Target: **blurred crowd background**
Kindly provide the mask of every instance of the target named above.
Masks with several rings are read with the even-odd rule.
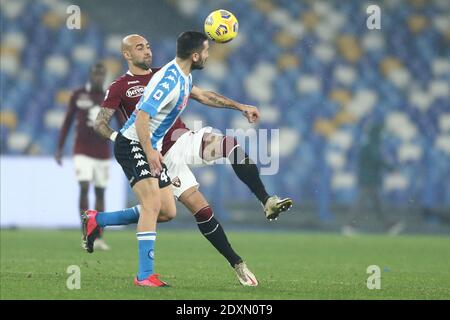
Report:
[[[347,226],[369,231],[375,230],[448,231],[450,218],[450,0],[336,1],[270,0],[212,1],[202,0],[164,1],[112,0],[108,1],[2,0],[0,13],[2,22],[1,47],[1,156],[49,157],[54,154],[58,135],[72,90],[87,82],[90,65],[102,60],[108,69],[108,83],[127,70],[120,51],[120,40],[128,33],[141,33],[151,42],[154,66],[163,65],[174,57],[176,36],[187,29],[202,30],[204,19],[211,11],[222,8],[233,12],[239,21],[239,36],[227,45],[212,45],[207,68],[193,74],[195,84],[260,108],[263,120],[254,128],[280,129],[280,166],[278,174],[262,177],[269,192],[293,198],[296,203],[291,215],[278,224],[290,227],[333,229]],[[202,190],[222,220],[249,226],[266,226],[260,206],[227,165],[196,169]],[[211,110],[192,101],[182,117],[190,125],[197,119],[224,132],[228,128],[251,128],[244,117],[235,112]],[[81,30],[70,30],[66,27],[67,7],[72,4],[79,5],[82,16]],[[381,7],[381,30],[369,30],[366,25],[367,7],[375,3]],[[70,157],[72,145],[68,142],[64,153]]]

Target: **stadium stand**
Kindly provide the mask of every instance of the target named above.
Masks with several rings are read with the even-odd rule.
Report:
[[[280,174],[263,177],[267,186],[272,192],[292,196],[298,203],[313,202],[321,219],[332,217],[332,204],[352,205],[357,199],[361,157],[360,152],[372,123],[382,123],[380,154],[385,167],[381,171],[384,200],[392,205],[406,208],[411,205],[427,208],[450,208],[450,2],[444,0],[422,1],[385,1],[382,7],[382,30],[366,29],[366,2],[355,0],[342,2],[273,0],[251,1],[222,1],[191,0],[167,2],[182,15],[193,22],[193,29],[201,29],[208,13],[222,6],[235,14],[240,23],[240,34],[231,44],[211,46],[210,60],[204,72],[194,72],[194,80],[199,86],[213,89],[237,100],[260,106],[263,118],[257,128],[280,129]],[[112,77],[125,70],[119,54],[120,36],[84,17],[82,30],[70,30],[65,27],[66,5],[63,1],[2,1],[0,13],[3,24],[0,77],[2,85],[1,127],[1,155],[53,155],[59,130],[71,90],[85,82],[90,64],[97,59],[104,60]],[[224,205],[224,199],[246,200],[250,192],[223,166],[198,170],[202,190],[213,203]],[[188,124],[200,119],[224,132],[228,128],[250,128],[243,117],[231,111],[219,112],[206,109],[193,102],[183,116]],[[151,41],[155,64],[162,64],[174,56],[174,38]],[[67,144],[65,152],[69,155],[71,146]]]

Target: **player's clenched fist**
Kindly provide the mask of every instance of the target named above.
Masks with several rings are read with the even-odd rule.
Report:
[[[249,123],[254,123],[258,121],[260,117],[260,115],[259,111],[256,107],[248,105],[242,105],[241,108],[243,109],[241,109],[246,118],[248,119]]]

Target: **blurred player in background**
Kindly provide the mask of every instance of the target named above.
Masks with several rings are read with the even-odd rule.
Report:
[[[269,197],[260,179],[257,167],[253,164],[234,138],[211,134],[212,128],[207,127],[195,132],[188,129],[179,117],[163,139],[162,152],[165,157],[165,162],[169,167],[169,174],[173,179],[174,194],[193,214],[202,233],[211,243],[228,261],[235,270],[239,280],[244,285],[256,285],[257,281],[240,257],[233,250],[220,223],[215,219],[212,208],[198,189],[199,185],[189,167],[189,157],[201,163],[212,164],[214,159],[228,156],[237,175],[249,187],[265,206],[266,218],[276,218],[278,214],[288,209],[293,204],[290,199],[281,200],[276,197]],[[123,54],[128,63],[129,71],[112,84],[104,102],[96,122],[96,130],[103,136],[114,140],[117,133],[107,125],[115,111],[119,110],[127,116],[132,113],[143,92],[146,85],[155,72],[160,69],[151,68],[152,56],[149,44],[146,39],[138,35],[131,35],[124,38],[122,46]],[[190,96],[206,104],[210,99],[221,106],[236,109],[242,108],[244,115],[259,117],[257,109],[250,106],[243,105],[211,92],[206,92],[195,87],[199,93]],[[102,226],[135,223],[139,214],[138,208],[134,207],[117,213],[99,213],[96,218]]]
[[[90,80],[85,86],[74,91],[71,97],[63,125],[60,132],[55,158],[58,164],[62,166],[62,158],[64,145],[69,131],[74,120],[76,117],[75,141],[73,151],[73,159],[76,172],[76,176],[80,186],[79,205],[80,212],[83,212],[89,208],[88,194],[90,183],[94,184],[95,190],[95,208],[98,210],[104,210],[104,197],[105,189],[108,183],[110,148],[108,141],[96,134],[93,128],[95,120],[97,116],[104,98],[104,91],[103,87],[105,79],[106,70],[103,64],[97,63],[90,68]],[[95,241],[96,248],[104,250],[108,250],[109,246],[100,238]],[[125,118],[119,119],[121,115],[117,114],[118,121],[123,122]]]
[[[377,220],[382,223],[385,231],[390,235],[397,235],[404,230],[404,221],[393,221],[390,213],[385,210],[382,199],[382,184],[383,172],[391,168],[388,162],[384,159],[381,145],[383,136],[383,123],[375,120],[370,120],[364,126],[362,141],[359,151],[358,180],[359,189],[357,201],[350,211],[348,217],[346,217],[346,223],[342,228],[342,233],[347,236],[352,236],[356,235],[361,231],[357,229],[363,222],[368,220],[371,213],[375,214]]]

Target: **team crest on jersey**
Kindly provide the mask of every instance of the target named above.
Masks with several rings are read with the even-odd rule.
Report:
[[[181,186],[181,182],[179,178],[180,177],[176,177],[172,180],[172,184],[176,187],[179,188]]]
[[[145,87],[141,85],[137,85],[130,88],[126,91],[126,96],[130,98],[134,98],[137,97],[142,96],[143,92],[144,94]]]

